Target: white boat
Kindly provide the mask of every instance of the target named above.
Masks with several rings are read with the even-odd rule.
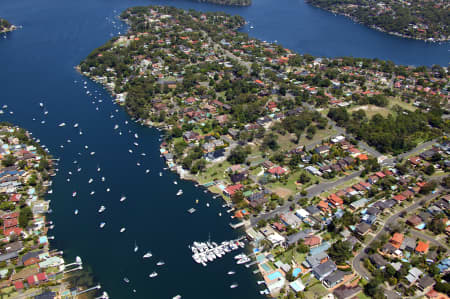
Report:
[[[137,133],[135,133],[134,136],[136,139],[139,138]]]
[[[126,228],[124,227],[123,226],[120,230],[120,234],[121,233],[125,232]]]
[[[144,258],[148,258],[152,257],[152,253],[149,251],[142,257]]]
[[[53,192],[52,188],[51,190],[48,191],[48,194],[52,194]]]
[[[141,153],[142,156],[146,156],[146,153]]]
[[[77,208],[74,212],[75,215],[78,215],[79,212]]]
[[[126,200],[126,196],[122,196],[120,199],[120,202],[122,202]]]
[[[63,122],[58,125],[60,127],[64,127],[66,124]]]
[[[208,203],[205,204],[207,205],[205,206],[210,207],[210,204]]]
[[[86,149],[88,149],[88,146],[86,145],[83,147]]]
[[[148,276],[151,278],[153,278],[157,276],[158,275],[157,272],[153,271],[155,272],[153,272]]]
[[[101,222],[99,226],[101,228],[102,228],[107,224],[105,222]]]
[[[129,151],[128,149],[129,153],[133,153],[133,152],[130,148]]]
[[[106,210],[106,207],[102,205],[99,209],[98,212],[99,213],[101,213]]]
[[[246,254],[242,253],[237,255],[233,258],[237,260],[247,257],[246,256]]]
[[[162,261],[157,262],[156,264],[157,266],[161,266],[165,264],[165,262],[161,260]]]
[[[147,168],[145,172],[148,174],[150,172],[149,168],[148,170]]]
[[[138,162],[135,164],[138,166],[142,165]]]
[[[103,183],[105,181],[105,177],[103,177],[101,179]]]
[[[44,115],[47,115],[48,113],[48,111],[44,111]]]
[[[173,297],[171,298],[173,299],[181,299],[182,298],[181,295],[177,295]]]
[[[135,241],[134,252],[137,252],[139,248],[136,243]]]
[[[183,190],[181,189],[180,188],[176,194],[177,196],[181,196],[183,194]]]
[[[93,179],[91,177],[88,182],[90,185],[93,181]]]
[[[114,127],[114,130],[117,130],[119,127],[120,126],[116,124]]]
[[[74,124],[74,128],[76,128],[80,125],[77,123],[76,123]]]
[[[176,185],[179,183],[176,181],[172,182]]]
[[[128,283],[131,281],[126,277],[123,278],[124,282]]]
[[[247,257],[240,259],[237,261],[237,264],[243,264],[249,262],[251,259]]]
[[[234,275],[235,273],[235,271],[231,270],[232,271],[228,271],[227,274],[230,275]]]
[[[39,104],[39,105],[41,108],[45,106],[44,105],[41,101]]]
[[[110,188],[108,188],[107,187],[106,192],[110,192]]]
[[[96,152],[91,152],[90,155],[94,155],[95,153]]]
[[[101,168],[99,166],[97,169],[97,172],[100,172],[101,170]]]
[[[162,176],[162,172],[159,172],[159,176],[161,177]]]
[[[72,195],[74,198],[77,194],[77,192],[73,192]]]
[[[195,208],[192,208],[188,209],[188,212],[191,213],[191,214],[195,212],[197,210]]]
[[[83,168],[77,168],[77,170],[79,173],[82,169]]]
[[[90,194],[90,195],[94,195],[95,193],[95,191],[91,191]]]
[[[231,285],[230,284],[230,288],[236,288],[239,286],[237,285],[239,284],[235,283]]]
[[[136,142],[132,143],[137,147],[139,144]]]

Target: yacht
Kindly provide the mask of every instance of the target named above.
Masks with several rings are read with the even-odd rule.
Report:
[[[102,205],[99,209],[98,212],[99,213],[101,213],[106,210],[106,207]]]
[[[99,226],[101,228],[102,228],[107,224],[105,222],[101,222]]]
[[[150,172],[149,168],[148,170],[147,168],[145,172],[148,174]]]
[[[77,123],[76,123],[74,124],[74,128],[76,128],[80,125]]]
[[[236,288],[239,286],[237,285],[239,284],[235,283],[231,285],[230,284],[230,288]]]
[[[133,153],[133,152],[130,148],[129,151],[128,149],[129,153]]]
[[[93,181],[93,179],[91,177],[88,182],[90,185]]]
[[[152,257],[152,253],[149,251],[142,257],[144,258],[148,258]]]
[[[114,127],[114,130],[117,130],[119,127],[120,126],[116,124]]]
[[[180,188],[176,194],[177,196],[181,196],[183,194],[183,190],[181,189]]]
[[[205,204],[207,205],[205,206],[210,207],[210,204],[208,203]]]
[[[136,142],[132,143],[137,147],[139,144]]]
[[[235,271],[231,270],[232,271],[228,271],[227,274],[230,275],[234,275],[235,273]]]
[[[44,105],[41,101],[39,104],[39,105],[41,108],[45,106]]]
[[[124,227],[123,226],[120,230],[120,234],[121,233],[125,232],[126,228]]]
[[[176,185],[179,183],[176,181],[172,182]]]
[[[157,272],[153,271],[155,272],[153,272],[148,276],[151,278],[153,278],[157,276],[158,275]]]
[[[107,187],[106,192],[110,192],[110,188],[108,188]]]
[[[165,262],[161,260],[162,261],[157,262],[156,266],[157,264],[157,266],[161,266],[165,264]]]
[[[66,124],[63,122],[59,124],[59,127],[64,127]]]
[[[72,195],[74,198],[77,194],[77,192],[73,192]]]
[[[91,191],[90,194],[90,195],[94,195],[95,193],[95,191]]]
[[[94,155],[95,153],[96,152],[91,152],[90,155]]]
[[[122,202],[126,200],[126,196],[122,196],[120,199],[120,202]]]
[[[78,215],[79,212],[77,208],[74,212],[75,215]]]

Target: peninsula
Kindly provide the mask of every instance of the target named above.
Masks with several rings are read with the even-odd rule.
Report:
[[[252,0],[196,0],[199,2],[203,2],[221,5],[238,6],[249,6],[252,4]]]
[[[450,8],[450,3],[444,0],[430,1],[419,0],[403,1],[396,1],[392,0],[384,1],[335,0],[306,0],[306,2],[312,5],[329,11],[336,14],[340,14],[348,17],[357,22],[378,30],[402,37],[428,41],[446,41],[450,40],[450,22],[449,18]]]
[[[0,297],[11,298],[52,298],[59,296],[76,295],[91,291],[97,291],[97,286],[91,289],[81,286],[78,281],[87,278],[89,274],[82,271],[82,262],[80,258],[71,263],[66,263],[62,256],[63,252],[51,249],[48,241],[54,237],[48,235],[55,225],[46,219],[46,214],[50,212],[49,207],[49,202],[44,198],[47,193],[52,193],[51,186],[51,177],[55,175],[56,171],[54,167],[57,163],[32,137],[31,133],[8,123],[0,123],[0,236],[1,240],[0,253]]]
[[[441,67],[407,67],[376,59],[346,57],[330,59],[297,54],[279,45],[260,41],[236,30],[245,23],[242,18],[217,12],[209,13],[182,10],[171,7],[151,6],[127,9],[120,17],[129,24],[129,31],[93,51],[77,68],[83,74],[104,85],[133,118],[143,124],[165,130],[165,137],[159,149],[169,168],[222,196],[233,212],[233,228],[245,225],[247,236],[258,250],[255,262],[267,288],[260,293],[282,298],[320,298],[330,293],[339,298],[359,295],[382,299],[383,293],[418,294],[435,285],[435,292],[449,290],[444,276],[449,266],[444,242],[425,243],[430,238],[407,228],[407,217],[417,216],[419,203],[431,208],[414,225],[425,224],[430,226],[430,234],[443,235],[448,227],[440,224],[449,211],[439,206],[449,204],[447,196],[450,145],[445,135],[448,131],[448,69]],[[429,251],[434,253],[432,265],[442,264],[442,273],[424,260]],[[399,249],[396,256],[382,251],[388,243]],[[400,246],[406,236],[410,238],[407,249]],[[397,273],[383,263],[392,263],[395,269],[404,269]],[[239,264],[245,264],[251,258],[241,257]],[[403,237],[392,234],[400,231]]]
[[[0,18],[0,33],[2,33],[12,31],[16,29],[16,26],[13,25],[8,22],[7,20]]]

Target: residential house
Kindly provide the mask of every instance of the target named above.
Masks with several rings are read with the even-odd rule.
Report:
[[[312,269],[312,272],[315,277],[320,281],[322,281],[329,275],[334,272],[337,268],[337,267],[333,261],[329,260],[327,260],[327,261],[319,265]]]

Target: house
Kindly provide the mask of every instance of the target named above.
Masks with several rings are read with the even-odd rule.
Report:
[[[414,284],[419,278],[423,273],[422,271],[415,267],[414,267],[412,268],[411,268],[405,278],[410,284]]]
[[[327,260],[327,261],[319,265],[312,269],[312,272],[315,277],[320,281],[322,281],[329,275],[334,272],[337,268],[337,267],[333,261],[329,260]]]
[[[310,247],[314,247],[319,245],[321,243],[321,239],[317,236],[309,236],[304,239],[304,244]]]
[[[312,231],[311,229],[307,229],[300,231],[291,235],[287,236],[286,243],[285,245],[288,247],[294,244],[296,244],[299,242],[297,241],[303,240],[307,237],[311,235]]]
[[[208,153],[204,156],[206,160],[210,162],[218,160],[221,158],[225,157],[225,149],[222,148]]]
[[[344,276],[345,276],[343,271],[337,270],[324,278],[323,283],[326,287],[331,288],[343,281]]]
[[[330,147],[326,145],[322,145],[317,147],[314,149],[314,153],[315,152],[320,155],[323,156],[327,155],[329,153],[330,149]]]
[[[289,285],[292,290],[296,293],[303,291],[305,288],[305,287],[302,282],[300,278],[296,280],[295,281],[290,283]]]
[[[280,166],[276,166],[269,169],[268,172],[272,175],[278,178],[283,175],[286,174],[287,170]]]
[[[406,223],[414,227],[415,227],[423,223],[422,219],[416,215],[414,215],[410,216],[407,220]]]
[[[329,258],[326,252],[324,251],[313,255],[308,255],[303,263],[302,263],[305,267],[310,268],[314,268],[323,263],[327,261]]]
[[[404,239],[404,235],[400,233],[394,233],[394,234],[390,240],[390,242],[395,248],[399,249],[402,244]]]
[[[355,229],[355,232],[361,236],[363,236],[367,234],[371,229],[371,226],[368,224],[364,222],[362,222],[358,224]]]
[[[415,250],[416,244],[416,239],[409,237],[405,237],[403,243],[402,241],[402,245],[400,247],[401,250],[406,250],[412,252]]]
[[[393,196],[393,199],[397,201],[397,202],[401,202],[407,199],[406,198],[406,197],[400,194]]]
[[[231,185],[225,188],[224,190],[224,194],[228,196],[228,197],[232,197],[236,192],[241,190],[244,186],[243,185],[239,183],[240,184]]]
[[[328,196],[328,200],[333,206],[338,207],[342,206],[344,202],[340,197],[333,193]]]
[[[364,198],[361,199],[356,201],[355,201],[350,204],[350,208],[351,207],[353,211],[355,211],[359,209],[364,207],[368,202],[368,199]]]
[[[427,275],[423,277],[417,282],[417,286],[421,291],[426,292],[430,291],[433,286],[434,286],[436,282],[433,278],[428,275]]]
[[[428,252],[429,248],[429,243],[427,242],[419,241],[415,249],[415,250],[417,253],[426,254]]]
[[[184,137],[185,142],[189,143],[194,142],[200,139],[200,135],[197,133],[192,131],[188,131],[183,134],[183,139]]]
[[[288,213],[284,213],[280,214],[280,219],[287,225],[293,228],[296,228],[300,226],[302,222],[298,217],[291,212],[286,212]]]
[[[385,267],[388,263],[380,254],[376,253],[369,256],[369,259],[374,266],[379,269],[384,269]]]
[[[358,286],[354,287],[340,286],[333,291],[334,296],[338,299],[349,299],[357,297],[358,294],[363,291],[362,287]]]

